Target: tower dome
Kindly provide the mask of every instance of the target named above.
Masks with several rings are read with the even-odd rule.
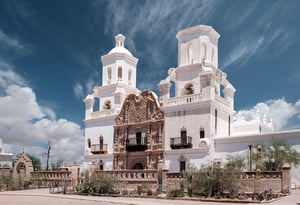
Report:
[[[116,44],[116,46],[107,54],[118,53],[125,53],[131,56],[132,56],[131,52],[124,47],[125,36],[121,34],[119,34],[115,36]]]

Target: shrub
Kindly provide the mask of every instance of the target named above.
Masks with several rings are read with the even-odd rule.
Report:
[[[96,189],[96,192],[100,194],[112,194],[117,192],[114,190],[118,183],[114,176],[111,175],[103,172],[100,172],[96,174],[91,178],[91,180],[94,184]]]
[[[167,195],[169,197],[183,197],[184,195],[184,194],[183,190],[179,189],[170,189],[172,190],[168,190]]]
[[[93,182],[87,182],[89,183],[85,183],[82,188],[82,193],[85,193],[92,194],[96,192],[96,188]]]

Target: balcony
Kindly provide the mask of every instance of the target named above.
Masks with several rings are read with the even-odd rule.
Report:
[[[91,153],[94,154],[106,154],[107,152],[107,144],[103,144],[101,147],[100,144],[93,144],[95,145],[91,145]]]
[[[145,137],[138,137],[134,138],[130,138],[126,140],[126,149],[128,152],[132,152],[143,151],[147,150],[147,138]]]
[[[192,137],[188,136],[185,138],[178,137],[176,138],[170,138],[170,147],[173,149],[179,149],[192,148]]]

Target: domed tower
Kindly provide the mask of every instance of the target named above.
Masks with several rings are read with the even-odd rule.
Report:
[[[89,160],[93,161],[100,160],[104,163],[102,167],[109,167],[112,162],[112,158],[108,156],[113,153],[113,131],[114,121],[122,106],[123,102],[127,95],[132,94],[136,94],[140,91],[136,87],[136,68],[138,60],[125,47],[125,36],[119,34],[115,36],[115,47],[105,55],[101,56],[102,68],[102,86],[95,87],[93,93],[88,95],[84,100],[85,104],[85,122],[86,126],[85,131],[85,156],[88,162]]]
[[[233,120],[233,101],[235,89],[226,78],[226,74],[218,68],[218,40],[220,36],[211,26],[199,25],[179,31],[177,35],[178,43],[178,66],[175,68],[170,68],[168,72],[168,77],[160,82],[158,86],[160,90],[160,101],[162,108],[166,115],[165,122],[165,132],[166,164],[177,159],[180,163],[170,164],[169,169],[172,171],[182,171],[186,166],[185,162],[193,161],[197,165],[206,160],[211,160],[214,152],[214,138],[221,136],[231,136]]]

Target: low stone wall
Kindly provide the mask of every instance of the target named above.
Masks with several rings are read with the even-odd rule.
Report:
[[[245,192],[260,193],[266,191],[273,190],[271,191],[277,193],[281,192],[285,192],[288,190],[291,183],[291,168],[288,166],[284,166],[280,172],[276,171],[266,172],[246,172],[242,173],[240,181],[240,190]]]
[[[12,173],[11,168],[7,167],[0,167],[0,177],[4,176],[5,177],[9,177],[11,174]]]
[[[290,169],[284,169],[279,172],[245,172],[241,173],[241,177],[239,181],[239,191],[247,193],[260,193],[272,190],[273,193],[277,193],[282,192],[287,189],[290,184]],[[136,189],[138,185],[148,184],[152,189],[158,189],[158,170],[117,170],[115,171],[95,171],[95,173],[105,173],[110,174],[114,176],[120,181],[125,183],[127,189]],[[162,173],[162,190],[165,191],[176,188],[177,189],[181,188],[184,185],[186,191],[187,187],[185,175],[182,173],[169,173],[168,170],[163,170]]]
[[[36,172],[31,172],[31,181],[33,184],[33,186],[38,188],[43,187],[51,187],[66,186],[70,186],[71,184],[71,171],[34,171]]]

